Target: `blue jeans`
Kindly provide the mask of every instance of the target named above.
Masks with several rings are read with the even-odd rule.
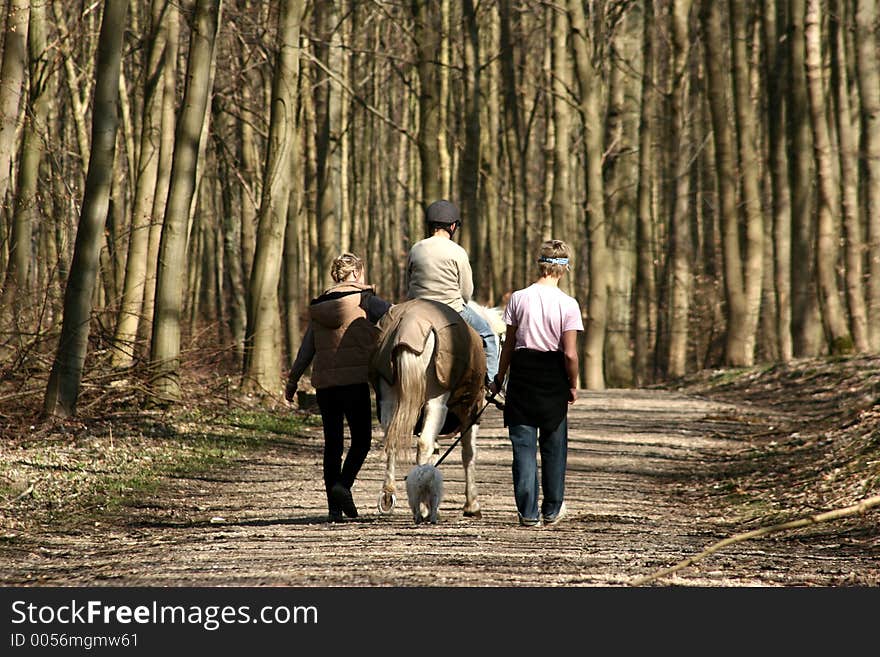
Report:
[[[498,348],[498,338],[487,321],[466,304],[460,312],[460,313],[467,323],[479,334],[482,339],[486,356],[487,364],[487,376],[490,381],[494,378],[498,370],[499,355]]]
[[[520,516],[527,520],[536,520],[539,516],[538,500],[539,496],[537,453],[540,446],[541,462],[541,491],[543,495],[540,512],[543,517],[554,517],[559,511],[564,498],[565,476],[567,461],[567,419],[563,419],[557,427],[551,430],[527,425],[512,425],[508,427],[509,435],[513,448],[513,461],[512,466],[515,503]]]

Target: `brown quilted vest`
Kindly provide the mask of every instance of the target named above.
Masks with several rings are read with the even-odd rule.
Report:
[[[360,306],[364,296],[373,292],[373,286],[347,281],[330,287],[320,296],[311,302],[309,309],[315,341],[315,354],[312,366],[312,385],[316,388],[322,388],[368,382],[368,365],[377,344],[378,330],[368,319],[365,310]]]

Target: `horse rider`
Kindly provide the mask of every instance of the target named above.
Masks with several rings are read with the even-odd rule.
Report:
[[[462,222],[458,209],[455,204],[445,199],[432,202],[425,211],[425,219],[428,236],[413,245],[408,255],[406,269],[407,299],[419,298],[430,299],[445,303],[457,311],[482,339],[487,361],[487,384],[493,380],[498,369],[499,354],[494,332],[488,321],[478,314],[468,305],[474,290],[472,270],[467,252],[453,239]]]

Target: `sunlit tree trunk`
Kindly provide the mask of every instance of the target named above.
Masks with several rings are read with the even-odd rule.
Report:
[[[836,270],[839,254],[838,210],[839,206],[838,178],[833,166],[831,138],[826,117],[826,89],[822,71],[822,48],[821,15],[819,0],[807,0],[805,27],[806,74],[809,106],[813,137],[813,147],[816,164],[818,188],[818,210],[816,244],[816,267],[824,328],[829,350],[833,355],[852,351],[852,338],[849,332],[839,293]]]
[[[730,0],[729,5],[731,24],[730,36],[733,91],[735,109],[738,153],[738,166],[740,173],[741,189],[740,213],[743,218],[744,256],[745,266],[741,283],[745,301],[744,331],[737,339],[743,340],[742,346],[735,346],[728,342],[728,350],[739,351],[742,359],[741,364],[750,365],[754,360],[757,329],[760,311],[763,276],[764,245],[764,228],[759,177],[761,168],[757,155],[757,129],[755,112],[750,97],[750,91],[747,7],[742,1]],[[732,226],[729,237],[734,238]]]
[[[15,149],[15,143],[23,83],[26,67],[27,40],[30,0],[10,0],[7,5],[3,46],[2,68],[0,68],[0,210],[6,206],[6,194],[10,184],[12,155]]]
[[[638,175],[638,122],[640,79],[632,73],[632,69],[640,70],[642,14],[633,6],[622,18],[613,38],[612,47],[621,64],[613,63],[609,74],[609,96],[607,118],[605,182],[606,190],[606,216],[608,220],[608,322],[604,350],[605,375],[608,385],[614,387],[627,387],[632,384],[633,372],[631,352],[632,296],[635,267],[635,226],[637,211],[637,189],[634,183]]]
[[[210,90],[210,70],[222,2],[207,0],[198,0],[195,10],[184,94],[175,134],[175,142],[169,188],[160,242],[150,360],[153,371],[153,386],[151,392],[154,402],[165,403],[180,399],[180,383],[179,379],[181,324],[185,280],[188,223],[195,190],[198,154]]]
[[[652,0],[647,0],[644,4],[642,52],[643,57],[639,128],[639,171],[637,179],[636,258],[634,318],[634,382],[638,387],[653,380],[653,360],[656,337],[656,287],[654,243],[654,223],[651,200],[652,170],[656,98],[654,86],[654,42],[655,20]]]
[[[584,131],[587,197],[586,222],[589,247],[589,291],[584,341],[585,360],[583,369],[586,389],[601,390],[605,388],[604,355],[607,311],[609,259],[608,255],[606,218],[604,206],[603,160],[604,138],[604,92],[602,77],[596,66],[593,50],[597,37],[587,25],[581,0],[568,0],[568,14],[571,22],[577,80],[580,91],[579,105]]]
[[[865,295],[863,259],[865,248],[859,214],[858,185],[858,138],[852,111],[849,90],[851,86],[847,64],[847,51],[843,32],[850,16],[840,0],[834,0],[831,7],[831,27],[833,35],[831,41],[832,79],[831,83],[836,103],[832,116],[836,119],[838,141],[841,199],[840,209],[842,213],[844,234],[845,271],[844,275],[846,298],[853,344],[857,351],[864,353],[870,351],[870,346]]]
[[[706,80],[712,122],[716,171],[716,187],[721,228],[725,291],[727,303],[727,335],[725,345],[725,359],[730,366],[747,366],[753,363],[753,355],[746,347],[754,342],[748,337],[751,325],[748,302],[745,286],[744,259],[741,247],[737,209],[736,186],[731,182],[736,180],[734,141],[729,119],[729,80],[726,72],[730,68],[725,57],[724,38],[721,21],[721,7],[712,0],[703,0],[701,11],[701,20],[704,32]]]
[[[479,173],[481,133],[480,115],[481,111],[481,86],[479,29],[473,0],[465,0],[463,4],[465,21],[464,50],[465,79],[464,104],[464,147],[460,169],[460,188],[461,210],[465,218],[466,248],[472,260],[475,289],[480,299],[484,301],[488,296],[490,269],[488,259],[483,254],[487,251],[486,246],[479,238],[480,231],[485,229],[485,223],[479,220],[480,214],[479,195]]]
[[[857,78],[861,107],[861,149],[864,174],[863,186],[865,215],[867,219],[868,264],[867,269],[867,313],[870,347],[874,353],[880,352],[880,62],[877,55],[878,42],[877,35],[877,0],[855,0]]]
[[[672,12],[673,68],[672,73],[673,86],[671,90],[672,126],[672,153],[674,176],[674,198],[670,232],[669,333],[668,374],[673,377],[680,377],[687,373],[689,311],[693,287],[692,280],[692,237],[690,229],[690,212],[689,175],[691,155],[689,109],[685,106],[689,90],[686,69],[688,50],[688,20],[693,0],[674,0]]]
[[[118,120],[118,99],[123,37],[129,0],[107,0],[104,6],[98,46],[90,162],[72,262],[64,299],[64,315],[61,333],[44,400],[44,413],[49,416],[69,417],[75,414],[87,349],[93,294],[97,274],[103,229],[107,216],[113,172]]]
[[[528,282],[528,277],[532,275],[531,256],[528,245],[527,218],[523,209],[528,197],[525,172],[525,141],[522,112],[520,107],[515,64],[516,53],[514,29],[517,18],[510,0],[498,0],[499,24],[498,42],[500,55],[500,89],[502,104],[501,118],[503,134],[502,138],[503,150],[502,157],[506,157],[509,191],[508,208],[511,224],[511,229],[508,237],[511,248],[509,267],[511,287],[520,287]]]
[[[278,55],[274,71],[270,126],[263,192],[260,208],[254,264],[249,285],[243,390],[275,396],[281,385],[280,336],[280,322],[278,292],[284,241],[284,235],[294,174],[299,171],[294,158],[296,151],[294,143],[298,136],[296,129],[297,89],[299,73],[299,33],[304,4],[303,0],[284,0],[281,6]]]
[[[788,157],[786,152],[787,80],[787,45],[780,35],[780,25],[784,26],[784,21],[786,0],[765,0],[762,16],[766,54],[765,61],[765,74],[767,100],[766,105],[768,164],[771,188],[772,222],[772,243],[774,255],[774,286],[776,302],[776,338],[779,350],[779,359],[783,362],[789,362],[793,356],[791,325],[792,317],[791,292],[791,199],[788,178]]]
[[[440,100],[439,78],[437,68],[441,45],[439,6],[435,0],[413,0],[411,4],[414,21],[414,35],[417,51],[418,84],[419,92],[419,115],[418,146],[420,161],[422,204],[426,206],[435,200],[443,198],[444,194],[441,160],[438,147],[437,136],[443,131],[440,122]]]
[[[31,303],[28,298],[32,290],[34,275],[32,241],[37,218],[40,165],[45,153],[47,126],[51,96],[47,87],[51,74],[47,49],[47,32],[45,4],[39,3],[31,5],[27,43],[29,75],[28,104],[23,131],[10,234],[9,260],[1,300],[4,308],[14,308],[14,313],[8,313],[1,321],[10,320],[9,314],[21,318],[21,310]]]
[[[481,160],[480,196],[481,216],[487,227],[488,243],[491,271],[491,294],[494,304],[500,304],[503,296],[508,290],[505,273],[509,256],[505,247],[498,197],[499,156],[498,141],[495,136],[499,134],[501,97],[500,92],[500,62],[490,61],[487,65],[483,77],[486,99],[481,108],[480,154]],[[488,15],[486,29],[486,52],[495,52],[498,47],[499,29],[497,11],[491,10]]]
[[[323,105],[323,114],[315,113],[320,122],[317,138],[318,228],[319,250],[316,255],[319,263],[319,280],[327,281],[332,261],[344,247],[340,244],[341,232],[342,212],[340,192],[341,183],[340,156],[342,133],[342,105],[341,88],[335,79],[322,70],[318,77],[322,82],[317,100]],[[320,3],[316,7],[318,21],[327,44],[319,50],[327,71],[338,71],[342,55],[338,46],[339,13],[337,6],[338,0]]]
[[[570,244],[574,253],[578,253],[581,241],[577,224],[576,204],[572,202],[574,195],[572,183],[572,168],[574,161],[572,154],[573,98],[571,93],[572,73],[572,66],[569,36],[569,22],[566,12],[559,6],[550,6],[553,13],[552,36],[553,67],[552,104],[553,111],[552,118],[555,137],[553,155],[553,185],[551,201],[551,234],[558,239],[562,239]],[[574,277],[563,277],[559,285],[569,294],[573,293]]]
[[[135,352],[135,341],[143,303],[149,246],[150,223],[157,179],[161,122],[163,60],[168,29],[166,22],[168,17],[166,0],[152,0],[151,38],[147,40],[148,48],[145,60],[146,68],[142,122],[134,198],[122,296],[113,343],[112,362],[115,367],[127,367],[131,365]]]
[[[145,347],[138,353],[143,356],[149,355],[153,321],[159,248],[170,182],[175,136],[176,81],[178,66],[177,60],[179,48],[180,18],[175,3],[168,3],[165,7],[167,14],[167,34],[163,56],[161,83],[161,111],[158,158],[156,177],[156,187],[150,212],[150,222],[148,248],[146,264],[144,297],[137,335],[137,344]]]
[[[792,225],[791,276],[791,293],[793,352],[796,357],[809,357],[818,355],[821,345],[821,325],[816,284],[815,246],[814,160],[809,113],[809,105],[805,72],[804,17],[805,3],[801,0],[788,0],[789,18],[786,35],[789,47],[789,101],[786,106],[788,130]]]

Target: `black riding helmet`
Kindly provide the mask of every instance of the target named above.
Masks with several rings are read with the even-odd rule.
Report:
[[[427,208],[425,212],[425,222],[430,226],[434,225],[447,226],[456,223],[461,224],[461,219],[458,208],[451,202],[445,199],[433,202]]]

